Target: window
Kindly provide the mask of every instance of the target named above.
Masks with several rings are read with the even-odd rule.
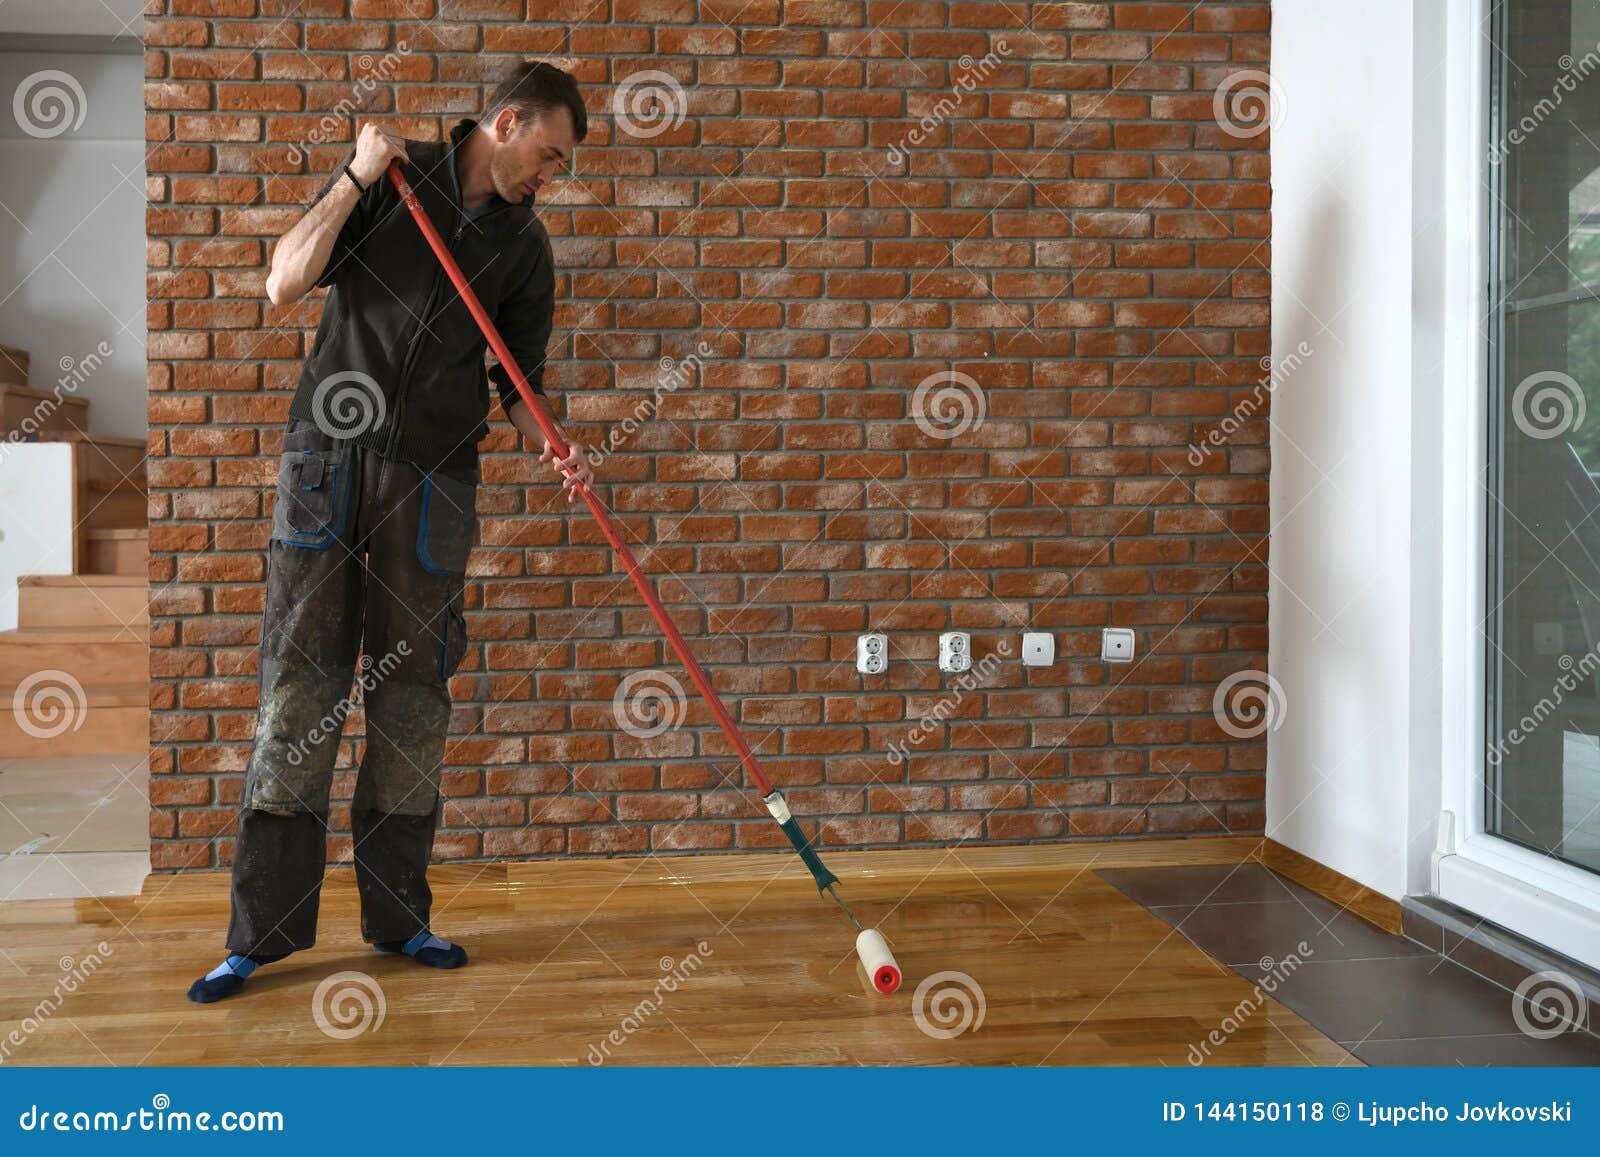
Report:
[[[1490,390],[1486,473],[1487,547],[1485,832],[1557,859],[1600,873],[1600,4],[1590,0],[1499,0],[1493,5],[1490,60],[1491,198],[1488,325]]]

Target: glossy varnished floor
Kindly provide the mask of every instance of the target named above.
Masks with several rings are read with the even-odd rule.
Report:
[[[1226,1043],[1210,1046],[1208,1064],[1341,1064],[1351,1056],[1285,1008],[1270,1001],[1234,1022],[1252,987],[1094,873],[1097,868],[1240,862],[1258,841],[1219,839],[1045,848],[835,855],[829,860],[862,920],[887,934],[907,978],[900,994],[877,996],[856,966],[851,926],[788,860],[752,857],[455,866],[435,870],[435,927],[473,953],[469,968],[445,975],[369,951],[357,934],[353,880],[346,870],[329,874],[318,948],[258,972],[241,998],[204,1008],[183,999],[188,982],[216,962],[227,913],[226,876],[151,877],[141,898],[0,904],[0,1036],[15,1027],[23,1042],[4,1044],[7,1064],[609,1064],[1183,1064],[1214,1029]],[[982,1024],[942,1037],[962,1019],[962,991]],[[920,1024],[915,990],[938,972],[955,972],[926,993]]]

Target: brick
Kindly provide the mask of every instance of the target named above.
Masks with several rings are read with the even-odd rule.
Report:
[[[656,825],[651,828],[651,843],[654,850],[665,851],[725,849],[733,845],[734,829],[732,824],[686,824]]]
[[[631,852],[642,852],[648,847],[650,828],[611,826],[603,828],[573,828],[568,831],[568,850],[574,855],[585,854]]]

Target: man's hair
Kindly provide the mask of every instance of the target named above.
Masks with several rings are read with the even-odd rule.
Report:
[[[520,119],[529,122],[547,112],[559,108],[566,108],[571,116],[576,141],[582,141],[587,135],[587,114],[575,77],[562,69],[545,61],[523,61],[492,92],[483,120],[491,123],[503,108],[510,107],[516,110]]]

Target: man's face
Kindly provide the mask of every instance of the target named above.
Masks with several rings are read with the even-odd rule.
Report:
[[[509,203],[520,204],[534,198],[567,166],[576,144],[570,112],[563,108],[550,110],[532,119],[523,119],[515,109],[502,109],[494,123],[495,148],[490,155],[490,175],[497,194]]]

